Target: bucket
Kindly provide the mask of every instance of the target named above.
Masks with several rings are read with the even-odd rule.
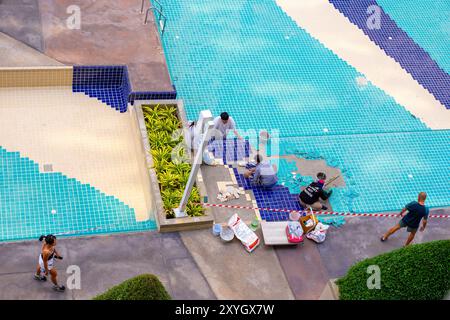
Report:
[[[300,218],[300,213],[296,211],[292,211],[291,213],[290,211],[289,217],[291,221],[298,221]]]
[[[212,230],[212,232],[214,236],[218,236],[220,235],[222,230],[222,226],[219,224],[214,224]]]
[[[228,227],[226,227],[221,230],[220,235],[221,239],[226,242],[230,242],[234,237],[234,233],[232,229]]]
[[[250,225],[250,229],[254,231],[258,229],[259,228],[259,224],[260,224],[258,219],[256,216],[252,221]]]

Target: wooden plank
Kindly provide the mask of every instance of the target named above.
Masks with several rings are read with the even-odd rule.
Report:
[[[273,222],[261,221],[261,225],[263,237],[265,245],[296,245],[296,243],[290,243],[287,238],[286,231],[287,223],[289,222],[285,221]]]

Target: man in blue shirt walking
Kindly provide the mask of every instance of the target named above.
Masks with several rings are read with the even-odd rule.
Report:
[[[425,192],[420,192],[418,197],[418,201],[414,201],[410,203],[405,206],[400,213],[400,215],[402,218],[397,225],[388,230],[386,234],[381,237],[381,241],[386,241],[388,237],[400,229],[406,227],[410,234],[405,244],[405,246],[410,244],[414,238],[421,221],[423,219],[422,227],[420,229],[421,233],[425,229],[429,213],[429,209],[425,206],[425,202],[427,195]],[[403,214],[407,211],[409,212],[403,217]]]

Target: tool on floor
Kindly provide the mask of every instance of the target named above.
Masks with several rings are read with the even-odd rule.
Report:
[[[336,180],[341,176],[339,175],[336,176],[332,178],[327,182],[325,183],[324,187],[328,186],[330,184]]]

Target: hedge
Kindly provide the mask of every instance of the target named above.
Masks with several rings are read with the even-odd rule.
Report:
[[[143,274],[127,280],[120,284],[113,287],[104,293],[92,298],[95,300],[171,300],[171,298],[162,284],[156,276],[151,274]]]
[[[450,287],[450,240],[440,240],[427,243],[413,245],[361,261],[350,268],[346,276],[340,279],[336,282],[339,288],[340,296],[340,300],[433,300],[442,299],[449,293]],[[381,289],[368,289],[367,282],[372,273],[368,273],[368,267],[372,265],[377,265],[380,269]]]

